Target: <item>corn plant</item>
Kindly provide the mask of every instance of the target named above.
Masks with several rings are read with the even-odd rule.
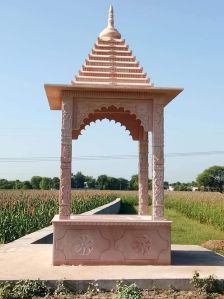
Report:
[[[0,243],[5,243],[10,242],[29,233],[50,225],[51,221],[55,214],[58,214],[59,205],[58,204],[58,191],[30,190],[25,191],[15,190],[0,190]],[[95,208],[102,205],[110,202],[118,196],[115,193],[105,192],[73,191],[72,194],[72,214],[79,214]]]
[[[169,209],[174,209],[178,211],[189,218],[195,219],[201,223],[209,224],[219,229],[224,230],[224,194],[216,192],[168,192],[167,190],[165,197],[165,207]]]

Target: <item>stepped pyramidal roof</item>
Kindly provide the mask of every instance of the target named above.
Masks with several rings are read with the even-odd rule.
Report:
[[[148,87],[153,86],[137,60],[130,50],[124,39],[122,39],[121,35],[114,26],[113,6],[110,6],[108,16],[108,25],[100,34],[91,52],[88,56],[82,68],[72,82],[72,85],[83,85],[87,84],[96,85],[111,85],[136,86]]]

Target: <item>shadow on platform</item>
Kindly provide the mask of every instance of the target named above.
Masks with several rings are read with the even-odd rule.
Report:
[[[53,244],[53,233],[52,233],[48,235],[47,235],[42,238],[37,240],[38,241],[33,242],[32,244],[42,244],[40,245],[49,244]]]
[[[214,253],[216,252],[199,250],[197,251],[189,250],[183,251],[185,250],[172,250],[171,257],[171,261],[172,265],[179,266],[207,266],[224,266],[224,256]]]
[[[180,266],[224,266],[224,256],[219,255],[214,252],[207,250],[172,250],[171,257],[171,265]],[[52,233],[32,243],[33,244],[53,244],[53,235]]]

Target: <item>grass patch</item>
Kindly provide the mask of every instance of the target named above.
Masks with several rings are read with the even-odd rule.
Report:
[[[224,249],[216,249],[215,251],[219,254],[224,256]]]
[[[202,244],[209,240],[224,240],[224,232],[218,229],[211,225],[205,224],[200,223],[196,220],[191,219],[183,215],[179,212],[173,209],[165,209],[165,218],[172,221],[171,232],[171,243],[174,244],[198,245]],[[151,205],[149,208],[149,214],[151,214]],[[222,254],[222,249],[218,252]]]
[[[137,194],[131,195],[125,195],[124,193],[121,197],[121,205],[120,209],[119,214],[138,214],[138,196]],[[150,206],[152,202],[150,194],[149,193],[148,200],[148,205]]]
[[[165,209],[165,218],[172,221],[171,232],[171,243],[174,244],[198,245],[202,245],[202,244],[209,240],[224,240],[224,232],[218,229],[211,225],[199,223],[197,220],[190,219],[179,212],[173,209]],[[222,250],[218,250],[220,254],[223,254]],[[151,215],[151,207],[149,207],[149,212]],[[217,250],[214,251],[218,252]]]
[[[121,205],[120,209],[119,214],[137,214],[138,202],[138,198],[135,196],[123,196],[121,199]]]
[[[165,209],[165,218],[172,221],[171,232],[171,240],[172,244],[179,244],[200,245],[204,243],[209,240],[224,240],[224,232],[221,230],[213,226],[208,224],[200,223],[197,220],[191,219],[183,215],[179,212],[173,209]],[[137,214],[138,209],[137,202],[136,198],[132,197],[127,197],[122,200],[120,214]],[[220,254],[224,254],[223,250],[217,250]],[[151,214],[151,208],[153,207],[149,206],[149,214]],[[150,204],[150,198],[149,201]]]
[[[137,211],[136,206],[134,206],[128,202],[126,201],[122,201],[121,204],[119,214],[137,214]]]
[[[224,232],[212,226],[213,225],[202,224],[195,220],[191,219],[172,209],[165,209],[165,215],[166,219],[173,221],[172,226],[171,242],[174,244],[191,244],[200,245],[204,243],[209,240],[220,240],[224,239]]]
[[[216,192],[165,192],[165,207],[170,209],[174,209],[181,213],[189,218],[196,220],[201,223],[205,223],[213,226],[224,231],[224,194]]]

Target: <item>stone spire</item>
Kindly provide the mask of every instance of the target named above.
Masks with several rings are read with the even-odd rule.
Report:
[[[114,18],[113,9],[112,5],[110,5],[108,15],[108,24],[106,28],[101,32],[99,37],[104,39],[111,38],[120,39],[121,37],[120,33],[115,29],[114,24]]]
[[[147,74],[143,72],[143,68],[139,64],[129,47],[125,44],[125,40],[121,38],[121,35],[114,26],[114,20],[113,7],[110,6],[108,14],[108,22],[107,26],[100,34],[92,50],[78,74],[72,82],[72,84],[89,84],[94,85],[101,84],[133,86],[139,85],[148,87],[153,85],[147,77]]]
[[[108,26],[106,27],[110,28],[114,28],[114,18],[113,11],[113,7],[114,6],[110,5],[108,15]]]

